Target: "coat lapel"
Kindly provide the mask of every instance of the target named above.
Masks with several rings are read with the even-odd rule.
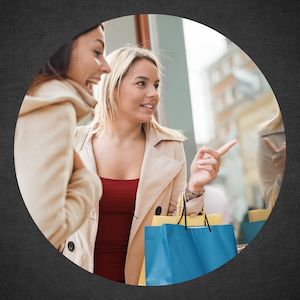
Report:
[[[89,134],[80,152],[80,155],[87,169],[98,175],[97,170],[95,158],[92,143],[92,134]],[[91,211],[90,214],[90,218],[97,219],[98,219],[99,205],[99,203],[98,200],[95,206]]]
[[[159,196],[178,173],[182,167],[182,163],[172,158],[155,147],[157,144],[163,140],[160,136],[150,134],[149,141],[146,146],[137,193],[136,200],[135,212],[132,224],[128,247],[130,247],[132,241],[142,222],[155,202],[159,197]]]
[[[85,145],[81,151],[81,153],[80,153],[83,160],[87,169],[97,174],[97,171],[95,159],[93,151],[91,139]]]

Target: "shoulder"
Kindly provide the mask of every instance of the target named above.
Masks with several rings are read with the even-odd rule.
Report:
[[[153,126],[149,126],[144,128],[146,133],[147,138],[151,144],[152,142],[154,146],[159,143],[166,142],[170,142],[176,144],[183,144],[183,143],[186,139],[186,138],[180,131],[161,126],[160,125],[155,127]]]
[[[147,137],[147,141],[148,147],[153,147],[155,148],[162,153],[176,160],[181,162],[185,162],[185,153],[184,149],[183,142],[186,139],[181,132],[177,131],[174,130],[165,132],[161,131],[158,131],[154,129],[150,129]]]
[[[53,98],[53,95],[60,95],[60,97],[78,97],[78,95],[76,89],[66,80],[60,80],[54,79],[43,83],[36,89],[33,95],[34,97],[49,98]]]
[[[266,150],[264,151],[269,151],[268,148],[263,140],[265,138],[267,138],[271,140],[277,147],[281,147],[283,142],[285,142],[285,133],[284,128],[285,127],[281,126],[279,128],[273,129],[266,128],[261,131],[260,130],[259,137],[260,135],[259,142],[259,148]]]
[[[259,129],[258,132],[261,137],[266,137],[272,135],[280,134],[284,134],[285,132],[284,123],[283,125],[282,119],[281,121],[276,127],[270,126],[271,122],[263,124]]]

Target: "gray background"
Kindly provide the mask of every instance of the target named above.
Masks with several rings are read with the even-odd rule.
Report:
[[[199,1],[195,0],[151,1],[71,1],[1,1],[1,46],[0,50],[1,62],[0,83],[1,114],[0,123],[0,181],[1,185],[0,200],[0,299],[151,299],[158,297],[165,299],[295,299],[299,293],[300,265],[299,203],[300,195],[297,187],[300,164],[298,159],[299,141],[299,92],[300,64],[299,25],[300,1],[294,1]],[[42,63],[64,42],[79,32],[103,20],[136,13],[156,13],[173,15],[193,19],[211,27],[226,36],[244,50],[254,61],[268,80],[279,102],[284,119],[287,138],[287,166],[283,185],[276,207],[256,239],[239,255],[232,261],[216,271],[193,281],[175,286],[150,288],[128,286],[108,281],[84,271],[67,260],[54,249],[38,230],[27,211],[20,195],[15,177],[13,157],[13,141],[14,129],[18,111],[25,92]]]

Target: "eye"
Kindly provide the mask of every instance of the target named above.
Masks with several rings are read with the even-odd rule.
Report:
[[[155,89],[158,90],[159,86],[159,84],[154,84]]]
[[[145,86],[145,81],[140,81],[136,83],[138,86],[143,87]]]
[[[97,50],[94,50],[95,55],[97,58],[100,57],[103,53]]]

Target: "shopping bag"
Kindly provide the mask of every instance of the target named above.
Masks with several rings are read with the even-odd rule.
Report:
[[[193,279],[205,274],[219,267],[234,257],[237,253],[236,241],[232,224],[224,225],[209,225],[206,215],[204,215],[205,222],[207,226],[191,227],[187,227],[187,220],[185,202],[182,214],[185,225],[173,224],[164,224],[161,226],[145,226],[145,257],[146,279],[146,285],[151,286],[166,285],[178,283]]]
[[[237,253],[236,242],[232,225],[218,225],[198,227],[186,227],[181,225],[167,224],[160,226],[145,226],[145,255],[146,277],[146,286],[152,286],[165,285],[178,283],[193,279],[205,274],[221,266],[234,257]]]
[[[261,230],[265,223],[271,213],[271,209],[253,209],[248,211],[248,218],[249,222],[244,222],[240,224],[240,239],[243,244],[247,244],[253,240],[258,232]]]
[[[159,226],[165,224],[177,224],[179,220],[180,217],[176,216],[153,216],[151,226]],[[187,216],[187,226],[198,226],[205,225],[205,219],[204,215],[198,215],[196,216]],[[208,221],[210,225],[217,225],[221,224],[222,216],[221,214],[210,214],[206,215]],[[144,286],[146,285],[145,274],[145,261],[144,259],[143,263],[138,283],[139,286]],[[184,220],[183,219],[178,223],[183,224],[184,224]]]
[[[246,244],[250,243],[254,238],[259,231],[261,230],[265,223],[265,221],[257,221],[255,222],[244,222],[240,224],[241,243]]]
[[[185,216],[185,218],[182,217],[184,213],[183,209],[185,206],[183,194],[181,194],[178,202],[176,216],[169,216],[155,215],[153,216],[151,226],[159,226],[163,224],[180,224],[184,225],[186,220],[187,226],[202,226],[206,224],[206,218],[210,225],[218,225],[222,223],[222,215],[217,213],[213,214],[205,214],[204,211],[201,215]],[[138,283],[139,286],[145,286],[146,284],[145,263],[145,259],[144,259]]]

